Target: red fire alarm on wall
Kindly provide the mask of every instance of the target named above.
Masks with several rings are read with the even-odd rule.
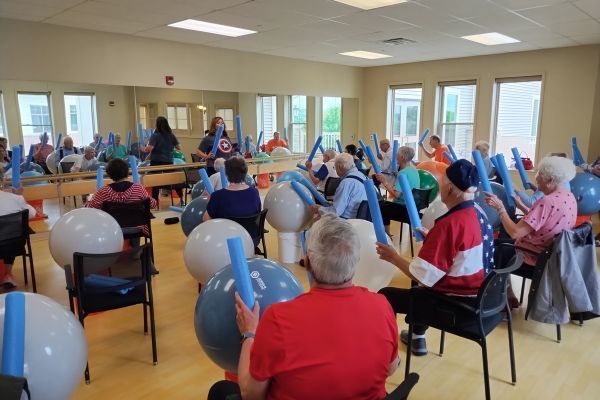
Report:
[[[165,76],[165,81],[168,86],[171,86],[175,84],[174,76]]]

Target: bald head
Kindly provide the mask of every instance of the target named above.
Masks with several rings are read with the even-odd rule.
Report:
[[[379,145],[382,152],[386,152],[389,150],[390,146],[390,141],[387,139],[382,139],[381,141],[380,139]]]
[[[72,149],[73,147],[73,140],[70,136],[66,136],[63,141],[63,147],[66,149]]]

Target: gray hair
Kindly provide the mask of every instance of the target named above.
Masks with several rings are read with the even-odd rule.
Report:
[[[95,148],[91,146],[85,146],[84,149],[84,153],[91,152],[91,151],[95,151]]]
[[[218,172],[220,171],[221,167],[223,167],[225,164],[225,159],[220,157],[220,158],[215,159],[214,164],[214,169]]]
[[[347,153],[343,153],[338,155],[335,159],[335,167],[336,171],[339,171],[338,174],[342,171],[346,172],[350,170],[354,167],[354,160],[353,156]]]
[[[355,267],[360,259],[360,243],[358,235],[352,226],[346,220],[330,215],[325,215],[312,226],[307,241],[307,253],[310,263],[312,273],[317,282],[334,285],[342,284],[351,280],[355,272]]]
[[[571,159],[556,156],[549,156],[543,158],[538,165],[538,170],[537,174],[541,176],[545,180],[553,182],[557,185],[561,185],[573,179],[576,174],[576,168]]]
[[[326,149],[324,154],[322,155],[329,157],[329,160],[332,160],[336,158],[337,154],[335,150],[330,148],[328,149]]]
[[[490,145],[489,142],[485,141],[486,140],[483,140],[476,142],[474,148],[479,151],[483,155],[481,156],[485,156],[489,154]]]
[[[398,150],[398,152],[406,162],[410,162],[413,159],[415,155],[415,150],[411,147],[405,146],[401,146]]]

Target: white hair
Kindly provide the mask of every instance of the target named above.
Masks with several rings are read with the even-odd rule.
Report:
[[[220,171],[221,167],[223,167],[225,164],[225,159],[223,158],[216,158],[214,162],[214,169],[218,172]]]
[[[325,215],[312,226],[307,241],[307,253],[310,263],[312,273],[316,281],[321,283],[335,285],[350,281],[355,273],[355,267],[359,260],[360,256],[360,243],[358,235],[354,229],[346,220],[330,215]]]
[[[85,146],[84,149],[84,153],[91,152],[91,151],[95,151],[95,148],[91,146]]]
[[[324,158],[325,156],[329,157],[329,160],[332,160],[336,158],[337,154],[335,150],[331,149],[326,149],[324,155],[323,153]]]
[[[476,142],[474,147],[477,151],[478,149],[482,155],[486,155],[489,153],[490,145],[487,141],[483,140]]]
[[[409,162],[413,159],[415,155],[415,151],[412,147],[406,146],[402,146],[398,149],[398,153],[401,155],[405,162]]]
[[[336,171],[341,171],[337,173],[339,174],[341,172],[342,174],[352,169],[355,165],[353,156],[347,153],[343,153],[338,155],[335,159],[335,167]]]
[[[541,176],[545,180],[550,181],[557,185],[560,185],[573,179],[576,174],[576,169],[573,161],[567,158],[556,156],[547,156],[542,159],[538,165],[538,170],[537,174]]]

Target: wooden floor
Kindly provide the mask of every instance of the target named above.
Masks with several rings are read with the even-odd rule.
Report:
[[[143,335],[141,306],[103,313],[87,318],[85,331],[88,339],[90,368],[92,380],[91,385],[80,384],[74,394],[73,399],[204,399],[213,382],[223,378],[223,372],[205,356],[196,339],[193,324],[194,307],[198,295],[197,284],[187,272],[183,259],[183,249],[186,239],[179,225],[164,225],[163,220],[170,212],[161,212],[153,223],[156,263],[161,273],[153,280],[155,298],[159,365],[152,366],[150,338]],[[563,342],[555,343],[555,327],[525,320],[523,307],[514,313],[515,344],[518,380],[517,386],[510,385],[510,369],[506,326],[500,326],[488,338],[492,398],[497,399],[600,399],[600,320],[587,321],[582,328],[573,324],[563,326]],[[440,333],[432,329],[426,334],[430,355],[412,359],[413,370],[422,376],[410,399],[479,399],[484,398],[481,354],[479,345],[447,334],[444,357],[437,356]],[[67,306],[67,300],[63,270],[54,263],[49,252],[46,231],[57,217],[56,204],[47,203],[45,209],[50,219],[32,224],[36,231],[33,246],[39,292]],[[267,238],[270,257],[277,260],[277,239],[272,228]],[[403,379],[404,363],[397,373],[388,379],[387,390],[391,390]],[[398,273],[392,282],[393,286],[408,287],[409,281]],[[298,265],[287,265],[300,279],[307,286],[305,274]],[[400,329],[407,327],[402,318],[397,319]],[[15,268],[15,277],[22,279],[20,268]],[[399,226],[391,225],[396,232],[395,239],[397,245]],[[401,250],[408,252],[406,235]],[[405,359],[405,348],[400,344],[401,358]]]

